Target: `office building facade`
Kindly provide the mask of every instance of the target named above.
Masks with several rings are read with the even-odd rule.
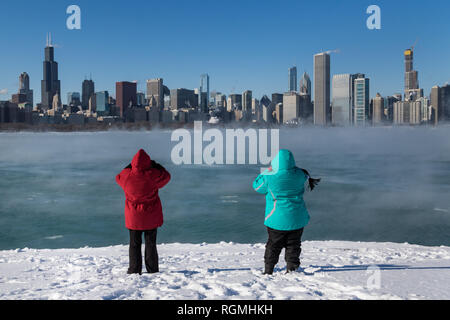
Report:
[[[369,118],[369,110],[370,102],[369,93],[370,95],[369,86],[369,78],[358,78],[354,80],[354,119],[353,121],[355,126],[365,126]]]
[[[137,86],[136,82],[131,82],[123,81],[121,82],[116,82],[116,104],[119,109],[119,116],[123,118],[127,109],[133,106],[137,106],[137,98],[136,100],[137,92]]]
[[[326,126],[330,121],[331,116],[330,101],[330,55],[326,53],[319,53],[314,56],[314,124],[317,125]]]
[[[353,100],[352,95],[352,81],[353,77],[349,74],[338,74],[333,76],[332,81],[332,124],[336,126],[351,126],[353,122],[352,119],[352,104]]]

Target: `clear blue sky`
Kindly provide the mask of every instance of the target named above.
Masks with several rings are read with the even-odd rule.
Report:
[[[240,93],[247,89],[253,90],[255,97],[288,90],[288,67],[296,65],[300,76],[306,70],[313,79],[313,54],[327,50],[340,49],[340,53],[331,55],[331,74],[362,72],[371,79],[371,97],[380,92],[383,96],[403,91],[403,51],[418,39],[415,51],[415,69],[419,71],[419,83],[427,95],[433,85],[450,82],[450,0],[417,1],[339,0],[322,1],[204,0],[175,1],[171,0],[120,1],[50,0],[4,0],[1,5],[0,16],[1,47],[0,54],[0,90],[8,89],[8,95],[0,95],[0,100],[5,100],[18,90],[18,75],[24,71],[29,73],[35,94],[35,103],[40,101],[40,85],[46,33],[51,31],[56,45],[55,58],[59,65],[63,103],[69,91],[81,91],[81,82],[92,74],[96,91],[107,90],[115,97],[115,81],[139,81],[138,89],[145,90],[145,79],[161,77],[169,88],[198,88],[200,74],[209,72],[211,89],[226,93]],[[66,7],[75,3],[81,7],[82,30],[68,30],[66,26]],[[366,8],[373,3],[381,7],[381,30],[368,30]]]

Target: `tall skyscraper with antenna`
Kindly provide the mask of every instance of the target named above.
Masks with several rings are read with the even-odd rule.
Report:
[[[45,59],[43,62],[43,79],[41,82],[41,108],[45,110],[51,109],[52,107],[53,98],[55,94],[60,93],[60,82],[58,79],[58,63],[54,59],[54,49],[51,38],[51,34],[47,34],[47,38],[45,50]]]

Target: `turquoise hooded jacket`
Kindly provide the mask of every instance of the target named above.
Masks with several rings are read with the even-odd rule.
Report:
[[[308,224],[310,217],[304,202],[303,197],[307,176],[300,168],[296,167],[294,158],[292,154],[289,150],[282,149],[271,162],[271,169],[267,169],[257,177],[253,183],[254,190],[261,194],[265,194],[266,199],[265,218],[265,225],[273,229],[280,230],[294,230],[302,228]]]

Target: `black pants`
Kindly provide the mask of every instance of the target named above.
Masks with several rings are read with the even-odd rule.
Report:
[[[142,254],[141,250],[142,240],[142,233],[144,233],[145,241],[145,265],[147,272],[152,273],[159,272],[158,260],[158,256],[156,244],[157,228],[152,230],[129,230],[130,235],[129,258],[129,268],[127,273],[142,273]]]
[[[280,253],[283,248],[285,248],[285,258],[287,265],[287,270],[289,271],[297,269],[300,265],[301,243],[301,237],[303,232],[303,228],[290,231],[283,231],[267,228],[268,232],[268,240],[266,245],[265,256],[264,254],[265,268],[267,273],[272,273],[274,267],[278,262]]]

